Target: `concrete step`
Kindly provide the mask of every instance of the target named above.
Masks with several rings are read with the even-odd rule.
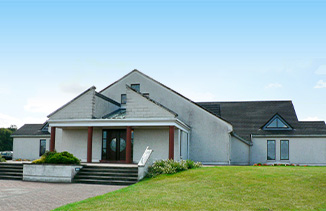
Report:
[[[138,167],[122,167],[118,166],[120,167],[114,166],[103,166],[105,167],[97,166],[83,166],[84,169],[90,169],[90,170],[95,169],[99,169],[108,170],[106,169],[114,170],[118,170],[116,171],[123,170],[127,170],[138,171]]]
[[[14,172],[23,173],[23,169],[17,169],[7,168],[3,168],[1,169],[0,167],[0,172],[9,172],[7,171]]]
[[[11,171],[0,171],[0,176],[3,175],[23,175],[23,174],[22,170],[21,172]]]
[[[136,183],[138,180],[138,167],[130,166],[126,167],[120,166],[90,166],[86,165],[78,172],[73,181],[77,183],[101,184],[116,185],[130,185]]]
[[[124,169],[118,168],[120,169],[104,168],[89,168],[87,167],[85,168],[86,167],[82,168],[82,171],[89,172],[108,172],[125,173],[138,173],[138,169],[130,169],[126,168]]]
[[[108,171],[102,172],[97,171],[95,172],[85,171],[81,171],[77,174],[80,175],[95,175],[112,176],[122,176],[126,175],[138,177],[138,172],[127,172],[129,173],[124,172],[120,173],[122,172],[106,172]]]
[[[91,179],[108,180],[118,180],[116,179],[125,181],[127,180],[128,181],[136,181],[137,183],[138,177],[131,177],[127,175],[123,176],[108,176],[92,175],[78,175],[74,177],[76,178],[74,179]]]
[[[0,164],[0,179],[13,180],[22,180],[23,176],[23,164],[1,163]]]
[[[21,176],[15,175],[16,176],[12,175],[0,175],[0,180],[22,180],[23,178],[22,174]]]
[[[1,163],[0,168],[1,169],[6,168],[19,169],[23,169],[23,168],[22,164],[21,166],[19,165],[9,165],[11,164],[3,165]]]
[[[115,180],[107,180],[91,179],[74,179],[73,182],[78,183],[83,183],[94,184],[98,184],[115,185],[131,185],[137,183],[132,181],[130,182],[131,181]]]

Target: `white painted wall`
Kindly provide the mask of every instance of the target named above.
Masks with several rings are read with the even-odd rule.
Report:
[[[134,163],[138,163],[145,150],[147,146],[154,150],[151,156],[153,160],[153,161],[165,159],[168,159],[169,151],[169,128],[135,128],[134,130],[134,134],[133,157],[133,161]],[[175,160],[180,160],[179,152],[178,135],[178,130],[175,130],[174,151]]]
[[[288,163],[314,165],[326,165],[326,138],[253,138],[253,145],[251,148],[251,164],[258,163]],[[267,161],[267,140],[276,140],[276,161]],[[289,160],[280,160],[280,140],[289,140]]]
[[[231,165],[249,165],[249,155],[250,151],[249,146],[238,139],[232,136],[231,137]]]
[[[95,95],[95,99],[94,112],[93,116],[96,118],[102,118],[103,116],[115,111],[119,108],[118,106],[107,101]]]
[[[177,113],[179,119],[191,127],[191,139],[189,144],[190,156],[189,158],[196,161],[200,161],[204,163],[228,164],[230,156],[229,151],[229,137],[228,132],[232,131],[232,126],[224,121],[211,114],[168,89],[158,84],[137,72],[132,72],[132,73],[117,83],[111,86],[101,93],[102,94],[111,98],[119,102],[122,94],[126,94],[126,84],[130,85],[138,83],[140,84],[140,91],[143,93],[149,93],[151,98],[168,108]]]
[[[181,137],[180,141],[181,149],[181,155],[180,159],[187,160],[188,158],[188,136],[186,132],[182,131],[181,132]]]
[[[35,137],[33,138],[26,137],[24,138],[14,138],[13,141],[13,160],[19,159],[23,159],[34,160],[40,158],[39,154],[40,150],[40,140],[42,139],[46,139],[46,150],[49,150],[49,142],[50,138]]]
[[[78,158],[83,162],[87,162],[87,147],[88,129],[86,128],[84,129],[63,129],[62,132],[62,136],[56,136],[56,147],[55,147],[58,152],[67,151],[71,153]],[[94,128],[93,133],[92,157],[92,162],[99,162],[100,159],[101,161],[102,138],[102,129],[100,128]]]

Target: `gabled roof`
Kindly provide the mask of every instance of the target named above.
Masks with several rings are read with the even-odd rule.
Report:
[[[136,69],[134,69],[134,70],[130,72],[118,80],[114,82],[100,91],[99,93],[101,93],[104,91],[117,83],[127,77],[133,73],[138,73],[152,81],[167,89],[183,98],[188,101],[200,108],[213,115],[227,123],[231,125],[231,123],[226,119],[218,115],[212,111],[208,109],[207,108],[200,105],[179,93],[163,84],[147,75],[143,73]]]
[[[231,122],[235,133],[246,140],[251,140],[251,134],[256,135],[326,135],[326,126],[324,122],[299,122],[293,105],[291,101],[245,101],[241,102],[201,102],[197,104],[207,108]],[[263,130],[260,128],[267,123],[276,113],[282,116],[285,121],[292,126],[294,130],[275,131]]]
[[[51,134],[47,131],[41,130],[44,125],[45,124],[25,124],[11,135],[12,137],[19,136],[48,136]]]
[[[179,115],[175,112],[164,106],[156,101],[152,99],[148,96],[143,95],[142,93],[134,89],[127,85],[126,84],[127,89],[131,89],[129,90],[133,91],[138,94],[142,97],[153,103],[167,111],[176,117]]]
[[[93,89],[95,90],[96,88],[97,87],[93,86],[83,92],[81,94],[74,98],[70,101],[59,108],[47,116],[48,118],[52,116],[53,115],[67,106],[76,100],[89,91]]]

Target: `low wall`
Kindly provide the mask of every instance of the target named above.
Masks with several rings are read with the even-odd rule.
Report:
[[[40,164],[25,164],[23,167],[23,180],[26,181],[50,182],[69,183],[71,183],[75,175],[82,166],[80,165],[62,165]]]

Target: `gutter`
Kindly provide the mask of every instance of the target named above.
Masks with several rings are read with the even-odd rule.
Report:
[[[52,136],[49,134],[47,135],[12,135],[9,137],[14,138],[35,138],[33,137],[38,138],[49,138]]]
[[[230,134],[244,143],[250,146],[254,145],[253,144],[253,143],[244,139],[238,135],[237,135],[233,130]]]
[[[325,138],[326,136],[326,134],[314,135],[290,135],[282,134],[284,135],[279,134],[281,135],[275,134],[271,134],[267,135],[251,135],[253,139],[254,138],[258,138],[273,137],[281,137],[279,138],[286,137],[303,137],[303,138],[305,137],[309,138],[310,137],[319,138],[317,137]]]

